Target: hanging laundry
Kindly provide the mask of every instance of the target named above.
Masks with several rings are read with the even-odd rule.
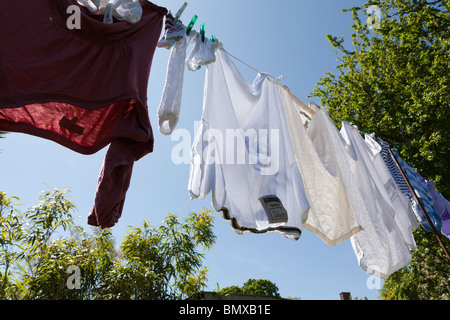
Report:
[[[214,53],[218,45],[218,41],[212,42],[206,38],[202,41],[200,34],[196,33],[191,42],[193,42],[194,46],[189,55],[186,61],[186,67],[191,71],[197,71],[203,66],[213,63],[216,61],[215,53]]]
[[[450,204],[447,200],[446,204],[445,209],[446,210],[442,211],[441,216],[443,224],[442,223],[441,233],[449,239],[450,239]]]
[[[98,13],[103,15],[107,15],[109,10],[108,19],[104,19],[104,22],[109,23],[113,23],[112,16],[121,21],[126,21],[132,24],[139,22],[142,16],[143,11],[139,0],[77,0],[78,4],[79,4],[87,8],[90,12],[94,13]]]
[[[414,170],[412,166],[403,160],[399,155],[397,149],[391,149],[404,173],[411,185],[416,195],[419,199],[427,214],[431,220],[435,228],[440,232],[442,225],[442,221],[440,216],[436,210],[433,198],[429,190],[425,184],[424,184],[422,176],[418,172]],[[432,232],[432,228],[425,215],[420,207],[415,211],[419,213],[418,214],[417,218],[421,226],[428,232]]]
[[[450,202],[444,198],[442,194],[436,190],[436,184],[423,178],[421,179],[427,187],[430,192],[433,198],[434,206],[442,221],[441,233],[445,236],[450,239]]]
[[[181,20],[176,20],[170,12],[166,15],[165,24],[165,30],[164,34],[156,46],[159,48],[171,49],[174,44],[182,39],[186,37],[186,28],[183,24]],[[194,35],[192,33],[191,37]]]
[[[293,152],[303,180],[306,195],[311,207],[306,221],[303,226],[315,234],[327,244],[334,246],[348,239],[361,230],[355,211],[348,194],[348,189],[343,178],[346,168],[346,164],[339,155],[340,149],[335,148],[333,140],[340,136],[336,127],[330,125],[331,121],[327,109],[321,109],[312,106],[313,110],[297,98],[285,87],[280,86],[280,91],[284,111],[292,142]],[[307,130],[304,124],[309,123]]]
[[[187,68],[192,71],[197,71],[202,66],[215,62],[215,51],[220,45],[220,40],[217,40],[213,43],[206,39],[204,44],[200,39],[198,32],[192,31],[187,36],[186,29],[181,20],[174,22],[174,18],[169,13],[166,19],[164,35],[158,43],[158,48],[172,49],[169,59],[164,87],[160,104],[158,108],[158,121],[160,133],[164,135],[171,135],[178,122],[181,109],[181,104],[183,88],[184,69]],[[186,60],[188,46],[193,41],[195,44],[188,58]]]
[[[181,104],[183,88],[183,82],[187,49],[190,41],[194,34],[192,32],[190,36],[186,35],[185,28],[181,21],[178,21],[174,27],[183,31],[177,33],[182,35],[181,39],[173,40],[175,32],[170,32],[170,29],[166,31],[166,37],[162,40],[165,44],[172,40],[174,43],[171,47],[171,52],[168,63],[165,83],[159,107],[157,111],[159,128],[160,133],[166,135],[170,135],[175,128],[178,122],[181,109]]]
[[[389,196],[368,154],[367,145],[356,128],[343,121],[341,132],[344,144],[341,149],[346,153],[350,168],[350,177],[355,191],[348,195],[354,198],[355,211],[358,215],[358,222],[362,228],[360,232],[351,237],[351,243],[361,268],[369,273],[384,279],[396,271],[408,265],[412,257],[411,252],[394,218],[396,210],[391,206]]]
[[[412,231],[418,226],[409,200],[401,191],[393,179],[388,168],[381,155],[382,148],[374,138],[374,134],[371,135],[365,134],[365,139],[368,149],[367,149],[369,156],[373,163],[374,168],[380,178],[388,197],[387,201],[388,201],[394,210],[394,219],[398,227],[402,234],[403,238],[410,250],[417,251],[417,248]],[[383,191],[383,187],[379,189]]]
[[[421,210],[412,192],[402,174],[400,170],[396,164],[390,152],[390,144],[377,137],[376,136],[376,140],[381,148],[380,154],[397,186],[404,195],[409,199],[412,210],[413,211],[409,211],[410,215],[410,220],[412,224],[412,228],[415,229],[419,226],[418,221],[420,218],[420,212]],[[414,214],[414,216],[411,215]]]
[[[216,62],[207,66],[202,122],[192,148],[192,159],[188,189],[192,199],[204,198],[212,191],[212,205],[238,234],[251,233],[277,232],[289,239],[296,240],[300,237],[303,223],[306,219],[309,208],[308,202],[304,193],[302,180],[293,156],[288,132],[283,113],[278,87],[279,80],[266,75],[259,74],[252,85],[245,80],[223,49],[219,48],[216,52]]]
[[[95,204],[88,218],[88,224],[104,228],[112,227],[120,217],[127,187],[131,177],[133,163],[153,151],[153,135],[147,109],[147,87],[153,56],[167,10],[152,4],[144,5],[142,19],[134,25],[126,23],[102,24],[99,16],[92,15],[86,10],[81,10],[81,29],[67,29],[66,24],[68,6],[77,4],[76,0],[25,0],[21,1],[0,1],[0,10],[0,130],[20,132],[52,140],[81,154],[92,154],[110,144],[99,179]],[[16,17],[20,11],[20,20]]]

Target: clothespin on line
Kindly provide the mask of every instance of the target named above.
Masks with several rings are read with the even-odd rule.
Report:
[[[186,30],[186,34],[189,35],[198,18],[198,15],[194,15],[189,24]]]
[[[205,40],[205,23],[204,23],[200,25],[200,31],[201,39],[204,44]]]
[[[178,21],[185,10],[188,4],[189,3],[185,2],[184,3],[180,9],[179,9],[174,18],[174,24]]]
[[[188,4],[187,2],[184,2],[181,8],[179,9],[174,18],[174,24],[178,21],[185,10]],[[150,3],[146,0],[141,0],[141,2],[148,6],[150,6]]]

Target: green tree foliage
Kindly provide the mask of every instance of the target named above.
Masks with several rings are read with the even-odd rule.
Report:
[[[179,299],[200,291],[206,286],[208,268],[202,267],[204,255],[201,251],[211,249],[215,241],[211,211],[191,212],[182,221],[175,215],[169,215],[160,227],[151,227],[145,220],[142,225],[131,227],[117,250],[110,230],[95,228],[93,234],[88,234],[84,229],[74,224],[72,213],[75,209],[74,203],[66,199],[67,190],[42,193],[39,204],[29,209],[23,214],[16,209],[18,199],[14,197],[7,198],[6,193],[0,192],[0,299],[73,299],[88,300],[122,299],[147,300]],[[78,269],[79,275],[76,279]]]
[[[373,132],[399,150],[404,158],[418,169],[423,176],[437,183],[439,190],[446,198],[450,196],[450,127],[447,122],[450,117],[450,0],[434,1],[430,4],[423,0],[387,0],[383,1],[370,1],[362,8],[357,7],[349,9],[353,16],[351,48],[345,44],[342,37],[326,36],[335,49],[339,63],[336,75],[330,72],[320,80],[311,96],[320,97],[323,105],[329,106],[330,114],[338,118],[347,120],[355,124],[362,130]],[[367,16],[362,20],[359,16],[371,5],[378,5],[382,13],[380,29],[369,29],[366,22]]]
[[[218,290],[218,294],[223,296],[229,294],[239,294],[260,295],[265,295],[269,296],[280,297],[280,295],[278,291],[279,289],[276,284],[268,280],[258,279],[250,279],[244,283],[242,287],[236,286],[231,286],[223,288]]]
[[[336,74],[329,72],[318,83],[310,96],[320,97],[322,105],[327,106],[333,118],[350,121],[362,130],[373,132],[399,150],[403,159],[412,164],[423,177],[436,183],[438,189],[446,199],[450,198],[450,126],[450,1],[402,0],[385,0],[381,1],[368,1],[363,7],[356,7],[343,11],[352,13],[353,19],[351,45],[346,43],[342,37],[326,36],[336,53],[339,62]],[[428,233],[419,228],[414,233],[419,250],[414,256],[410,265],[387,279],[381,292],[384,299],[449,299],[450,264],[433,233]],[[366,21],[373,22],[374,17],[367,17],[367,7],[377,5],[381,13],[381,22],[378,28],[370,29]],[[448,239],[444,238],[445,246],[450,247]]]

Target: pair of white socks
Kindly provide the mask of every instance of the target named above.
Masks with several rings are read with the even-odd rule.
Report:
[[[159,108],[157,112],[158,116],[159,132],[165,135],[170,135],[175,128],[178,122],[181,109],[181,103],[183,87],[184,69],[186,68],[191,71],[198,71],[202,66],[207,65],[216,61],[215,52],[222,45],[219,40],[212,42],[208,39],[202,40],[200,34],[192,30],[188,36],[186,33],[186,28],[179,19],[172,27],[168,26],[164,35],[158,44],[158,48],[172,49],[169,59],[165,83]],[[187,57],[187,50],[190,43],[195,45]],[[169,20],[166,24],[173,22]]]

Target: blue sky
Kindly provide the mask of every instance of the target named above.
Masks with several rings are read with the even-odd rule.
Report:
[[[213,34],[222,41],[226,50],[261,71],[276,77],[282,75],[285,79],[281,82],[302,98],[308,95],[325,72],[334,72],[337,63],[334,51],[327,41],[325,35],[343,36],[350,43],[351,13],[342,13],[341,9],[364,3],[358,0],[263,0],[229,0],[225,1],[191,0],[181,19],[186,25],[195,13],[199,16],[194,29],[198,30],[200,23],[205,23],[207,37]],[[257,279],[267,279],[277,284],[282,297],[298,297],[304,300],[320,299],[337,300],[340,292],[351,292],[354,297],[374,299],[379,295],[379,291],[368,286],[372,279],[358,265],[349,240],[333,248],[322,242],[318,237],[306,230],[298,242],[285,239],[280,234],[248,235],[238,236],[218,214],[214,212],[217,241],[211,251],[207,252],[204,264],[209,267],[209,290],[234,285],[241,285],[250,278]],[[10,195],[18,196],[24,210],[36,203],[41,191],[47,189],[46,185],[55,188],[71,188],[70,199],[77,205],[76,224],[89,229],[86,219],[93,204],[98,174],[107,148],[91,156],[80,155],[53,142],[27,135],[12,133],[0,141],[0,189]],[[157,129],[156,112],[159,104],[164,83],[169,53],[166,49],[157,49],[153,62],[148,91],[148,105],[155,136],[155,151],[135,164],[132,178],[121,220],[112,230],[118,244],[130,225],[139,225],[145,220],[156,226],[160,225],[166,213],[176,213],[182,218],[189,212],[212,207],[210,198],[191,201],[187,189],[189,174],[189,166],[185,164],[175,165],[171,158],[171,151],[179,142],[160,134]],[[177,128],[188,130],[194,140],[194,123],[201,119],[205,68],[195,72],[185,71],[182,111]],[[183,5],[183,0],[162,0],[154,2],[175,12]],[[235,60],[238,68],[251,83],[256,76],[256,72]]]

